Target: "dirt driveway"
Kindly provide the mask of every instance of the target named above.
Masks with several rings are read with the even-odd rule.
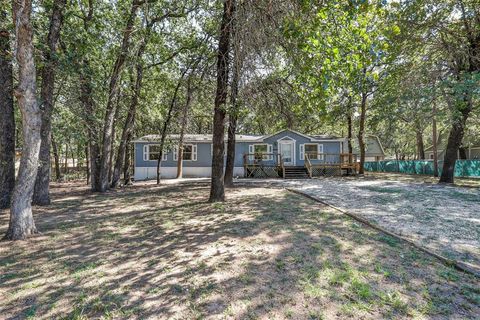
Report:
[[[449,258],[461,261],[480,271],[480,189],[475,188],[455,187],[414,181],[397,181],[380,176],[368,176],[364,178],[329,178],[291,181],[277,180],[285,186],[300,190],[335,206],[356,214],[391,231],[410,239],[423,246],[437,253]]]

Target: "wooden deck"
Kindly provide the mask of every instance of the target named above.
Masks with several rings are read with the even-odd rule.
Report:
[[[304,166],[309,178],[316,177],[333,176],[356,175],[358,171],[357,155],[345,153],[339,154],[305,154]],[[244,177],[247,178],[286,178],[285,172],[289,167],[285,165],[281,155],[274,153],[268,153],[254,154],[248,153],[243,155]]]

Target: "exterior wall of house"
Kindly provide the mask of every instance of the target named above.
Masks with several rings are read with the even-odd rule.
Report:
[[[342,142],[338,141],[331,141],[327,140],[319,141],[313,141],[309,138],[291,131],[286,130],[281,132],[277,134],[266,138],[263,142],[259,142],[260,144],[263,143],[272,144],[273,148],[273,153],[276,154],[279,152],[278,142],[282,140],[287,140],[290,138],[295,141],[295,161],[294,165],[299,166],[304,166],[304,159],[300,158],[301,152],[301,145],[307,144],[316,144],[323,145],[323,153],[328,154],[337,154],[341,153],[342,146]]]
[[[433,160],[433,151],[425,151],[425,158],[428,160]],[[443,161],[444,156],[444,152],[440,150],[441,151],[437,151],[437,156],[439,161]]]
[[[471,148],[469,158],[473,160],[480,159],[480,147],[474,147],[476,148]],[[467,153],[468,155],[468,150]]]
[[[313,141],[307,137],[288,130],[286,130],[262,140],[248,142],[242,141],[236,143],[236,152],[234,170],[234,176],[243,176],[244,172],[243,163],[243,155],[249,153],[250,147],[256,144],[271,144],[274,155],[279,152],[278,141],[284,139],[291,139],[295,141],[294,156],[295,160],[294,165],[299,166],[304,166],[304,159],[300,159],[301,151],[301,146],[307,143],[315,143],[323,146],[323,153],[328,154],[341,154],[343,142],[339,140],[331,140]],[[196,145],[197,151],[197,155],[196,160],[184,160],[183,165],[183,177],[209,177],[211,174],[212,146],[211,141],[205,142],[185,143]],[[158,145],[158,143],[152,142],[135,142],[135,165],[134,177],[136,181],[156,178],[156,172],[157,160],[144,160],[144,146],[149,145]],[[174,158],[174,154],[173,150],[169,150],[166,155],[166,159],[161,162],[161,178],[175,178],[177,170],[177,162]]]
[[[384,152],[379,140],[376,136],[365,136],[365,153],[366,151],[365,161],[377,161],[384,160],[385,156]],[[358,145],[358,140],[354,139],[352,143],[353,145],[353,153],[359,155],[360,151]],[[343,152],[348,153],[348,145],[349,144],[345,143]]]
[[[480,159],[480,147],[473,147],[469,148],[471,149],[466,148],[466,153],[467,159],[471,160],[475,160]],[[425,151],[425,158],[428,160],[433,160],[433,152],[430,147],[429,150]],[[439,161],[443,161],[445,152],[442,150],[438,150],[437,152],[437,156]]]
[[[183,177],[210,177],[211,173],[212,149],[212,144],[209,142],[199,142],[191,143],[187,142],[186,144],[192,144],[197,146],[197,160],[183,160]],[[144,160],[144,146],[149,145],[159,145],[154,142],[135,142],[135,164],[134,177],[136,181],[141,180],[156,179],[156,174],[157,160]],[[166,152],[166,160],[163,160],[161,164],[161,178],[172,178],[176,177],[177,171],[177,160],[174,160],[174,154],[173,149]],[[242,156],[246,149],[248,152],[248,145],[241,143],[237,143],[236,148],[237,154],[235,161],[234,176],[243,176],[243,160]]]

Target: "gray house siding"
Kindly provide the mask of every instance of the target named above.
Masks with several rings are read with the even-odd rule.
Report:
[[[197,161],[184,161],[183,166],[186,167],[206,167],[211,166],[212,156],[212,143],[191,143],[197,145]],[[137,143],[135,145],[135,166],[140,167],[157,167],[157,160],[150,161],[148,160],[143,160],[143,149],[145,145],[154,145],[157,143],[151,142]],[[236,144],[235,150],[236,148],[235,166],[239,167],[243,166],[243,155],[248,152],[248,146],[252,143],[240,142]],[[167,160],[162,162],[162,167],[177,167],[177,160],[174,161],[174,155],[172,150],[167,151]]]
[[[284,131],[264,139],[264,143],[273,144],[273,153],[277,154],[279,152],[278,147],[278,141],[287,137],[295,140],[295,166],[304,166],[304,159],[301,159],[300,154],[300,146],[307,143],[315,143],[323,146],[323,153],[328,154],[337,154],[341,153],[341,149],[342,143],[339,141],[318,140],[314,139],[301,135],[289,130],[284,130]]]
[[[211,143],[200,143],[185,143],[188,144],[193,144],[197,145],[197,161],[184,161],[183,164],[184,167],[206,167],[211,165]],[[157,167],[157,160],[151,160],[153,161],[143,159],[143,149],[145,145],[159,145],[154,142],[147,142],[141,143],[137,142],[135,145],[135,161],[137,167]],[[167,160],[162,162],[162,167],[177,167],[177,162],[174,158],[173,150],[169,150],[167,153]]]
[[[259,144],[266,144],[271,145],[271,149],[274,154],[279,154],[279,141],[284,140],[290,140],[294,141],[294,161],[291,165],[304,166],[304,159],[301,158],[301,146],[307,143],[315,143],[323,146],[323,153],[328,154],[335,154],[337,158],[333,157],[326,158],[328,162],[338,162],[339,158],[338,154],[342,152],[343,139],[332,138],[328,139],[318,139],[297,133],[290,130],[285,130],[270,136],[245,136],[236,143],[236,152],[234,166],[234,175],[243,176],[244,155],[249,153],[252,145]],[[211,138],[200,137],[191,134],[191,139],[197,139],[197,142],[186,142],[186,144],[191,144],[196,145],[197,151],[197,156],[196,160],[183,160],[184,177],[195,176],[209,176],[211,172],[212,152],[212,147]],[[156,177],[156,172],[157,160],[144,160],[144,146],[149,145],[159,145],[154,138],[147,139],[144,137],[134,143],[135,179],[138,180],[150,179]],[[172,147],[166,154],[166,160],[162,160],[162,168],[161,172],[163,177],[175,177],[176,173],[177,162],[174,158],[174,153]],[[276,156],[270,161],[272,165],[276,165]]]

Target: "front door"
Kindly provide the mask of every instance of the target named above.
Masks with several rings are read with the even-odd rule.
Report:
[[[279,143],[279,149],[284,165],[288,166],[292,166],[296,163],[295,162],[294,141],[282,141],[280,142]]]

